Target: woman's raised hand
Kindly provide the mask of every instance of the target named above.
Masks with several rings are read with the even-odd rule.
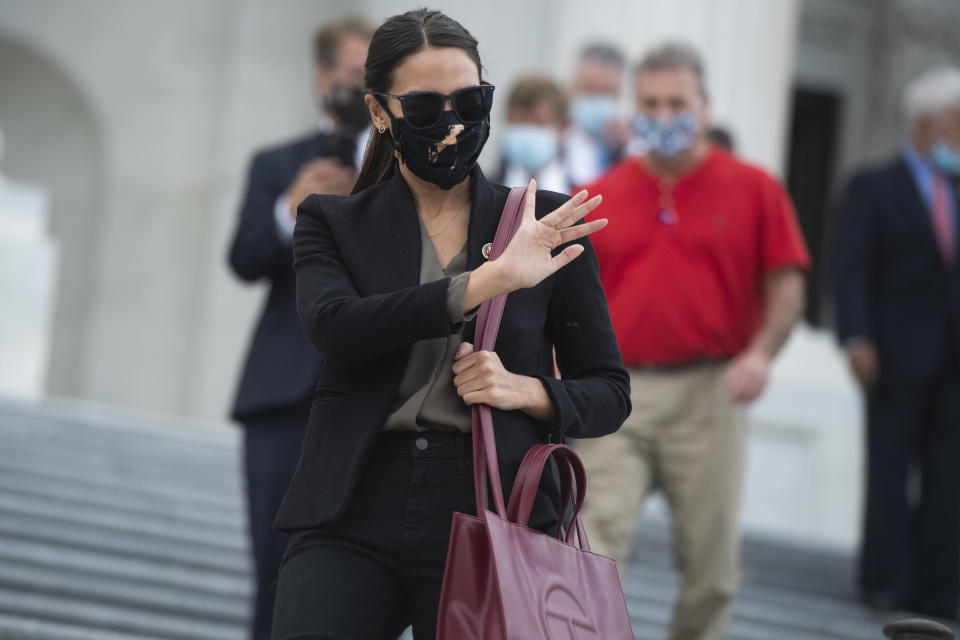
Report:
[[[580,225],[575,224],[599,205],[602,197],[596,196],[588,200],[586,191],[581,191],[551,213],[538,221],[535,216],[536,182],[531,180],[528,187],[520,227],[499,258],[481,265],[471,273],[464,295],[462,306],[465,314],[489,299],[523,288],[533,287],[580,255],[584,249],[582,245],[572,244],[554,257],[552,251],[564,244],[588,235],[606,226],[607,219],[594,220]]]
[[[588,199],[587,191],[581,191],[555,210],[538,221],[535,216],[536,181],[531,179],[527,190],[521,225],[501,256],[495,260],[501,275],[509,285],[510,290],[533,287],[580,255],[584,249],[580,244],[571,245],[555,256],[551,254],[557,247],[588,235],[605,227],[607,223],[606,219],[593,220],[580,225],[575,224],[596,208],[601,203],[601,195]]]

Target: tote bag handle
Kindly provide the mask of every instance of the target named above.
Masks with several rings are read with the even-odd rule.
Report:
[[[477,514],[481,514],[488,504],[487,484],[488,476],[497,513],[502,517],[507,517],[499,471],[491,408],[485,404],[477,404],[472,407],[473,467]],[[501,255],[521,224],[527,187],[517,187],[510,190],[503,210],[488,259],[493,261]],[[475,326],[475,351],[493,351],[506,301],[507,294],[503,294],[481,304]]]

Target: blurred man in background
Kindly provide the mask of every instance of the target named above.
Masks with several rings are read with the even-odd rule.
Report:
[[[563,143],[566,172],[573,185],[585,185],[596,179],[618,161],[630,137],[629,125],[619,113],[619,104],[625,69],[625,61],[622,53],[615,47],[605,44],[588,45],[581,53],[571,89],[569,112],[571,123],[564,137]]]
[[[770,365],[802,311],[809,257],[788,196],[776,179],[707,142],[709,112],[702,60],[691,47],[668,43],[648,53],[637,66],[635,131],[647,155],[627,158],[588,189],[605,197],[601,212],[618,231],[593,240],[613,322],[625,363],[631,368],[633,412],[618,433],[578,444],[591,484],[591,499],[584,518],[594,550],[613,556],[622,567],[629,561],[636,520],[644,497],[655,488],[662,489],[672,514],[675,558],[683,582],[669,633],[673,640],[722,640],[730,601],[736,590],[738,569],[738,518],[746,442],[746,406],[765,389]]]
[[[904,608],[942,617],[956,618],[960,584],[960,480],[956,471],[960,460],[960,272],[957,267],[958,177],[960,173],[960,69],[940,68],[919,76],[907,87],[904,103],[910,137],[896,156],[883,165],[862,171],[851,180],[837,218],[833,271],[839,334],[853,372],[867,395],[867,493],[859,580],[865,601],[879,608]]]
[[[350,19],[319,29],[314,38],[314,84],[321,111],[318,129],[299,139],[255,154],[249,174],[246,191],[229,255],[230,266],[239,278],[251,282],[265,280],[271,289],[251,343],[232,411],[232,418],[243,425],[249,524],[256,575],[256,594],[252,637],[256,640],[269,640],[272,620],[273,589],[287,537],[273,530],[272,522],[297,463],[315,385],[323,359],[303,333],[297,317],[291,243],[297,207],[310,193],[347,194],[352,187],[369,125],[368,110],[363,100],[364,68],[372,27],[362,20]]]
[[[507,124],[503,134],[501,168],[494,180],[510,187],[524,186],[534,177],[539,188],[568,194],[571,185],[563,160],[560,142],[566,123],[567,104],[563,89],[547,75],[528,75],[518,79],[510,92],[507,103]]]

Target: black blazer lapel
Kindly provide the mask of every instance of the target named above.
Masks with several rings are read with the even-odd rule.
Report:
[[[474,270],[487,261],[482,252],[484,245],[493,242],[508,192],[505,188],[490,182],[486,179],[479,167],[476,167],[472,176],[471,193],[471,208],[467,242],[468,254],[467,270]],[[475,320],[471,320],[464,328],[464,340],[473,342],[475,335]]]
[[[393,177],[380,193],[377,206],[369,207],[367,211],[356,211],[364,216],[362,234],[367,245],[365,253],[371,268],[363,270],[373,279],[373,290],[363,294],[389,292],[418,285],[420,274],[421,250],[419,224],[415,207],[409,190],[399,171],[395,171]]]
[[[468,229],[468,261],[467,268],[471,270],[475,269],[485,262],[482,251],[484,245],[493,242],[505,202],[508,190],[488,181],[478,166],[473,172],[470,219]]]

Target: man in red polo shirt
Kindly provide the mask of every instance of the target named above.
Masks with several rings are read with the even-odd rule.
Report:
[[[738,517],[746,441],[746,406],[764,390],[771,361],[787,338],[803,307],[805,272],[811,263],[788,196],[774,177],[710,144],[706,138],[709,109],[699,54],[685,45],[667,44],[648,53],[635,69],[637,113],[633,125],[644,155],[625,159],[588,189],[605,198],[599,214],[610,219],[612,232],[592,238],[624,362],[631,368],[633,413],[618,433],[578,444],[591,481],[591,501],[584,516],[593,548],[625,564],[630,556],[634,527],[644,497],[653,489],[662,489],[672,513],[676,561],[683,580],[671,627],[672,640],[722,639],[729,603],[736,589],[738,564]]]

